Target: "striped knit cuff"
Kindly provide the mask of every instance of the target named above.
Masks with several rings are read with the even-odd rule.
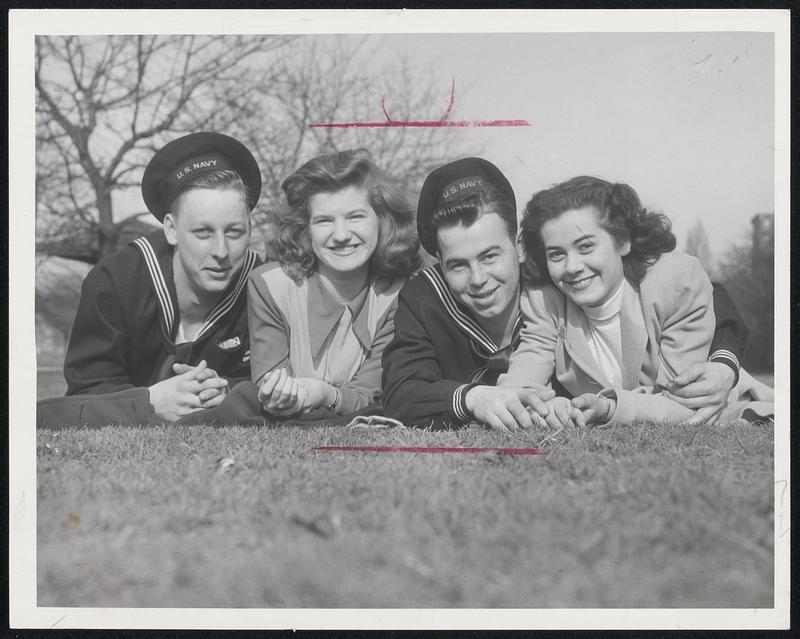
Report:
[[[472,388],[478,385],[478,383],[470,383],[468,384],[464,384],[456,388],[454,392],[452,401],[453,413],[458,420],[465,423],[471,421],[473,417],[466,405],[466,393]]]
[[[723,363],[731,367],[735,374],[734,385],[735,386],[739,379],[739,374],[740,364],[735,354],[729,350],[723,349],[718,349],[712,353],[708,360],[711,362],[716,362]]]

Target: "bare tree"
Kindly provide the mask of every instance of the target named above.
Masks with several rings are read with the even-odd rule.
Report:
[[[264,236],[270,232],[269,215],[284,201],[280,183],[301,164],[318,154],[346,148],[370,148],[378,164],[415,193],[428,170],[465,152],[463,129],[440,127],[335,128],[311,126],[318,123],[386,121],[381,102],[393,120],[439,120],[448,108],[450,85],[439,86],[427,72],[414,69],[407,59],[386,53],[377,37],[323,36],[286,38],[273,36],[159,36],[41,37],[37,39],[36,62],[37,122],[37,244],[41,252],[95,261],[125,238],[126,228],[140,210],[115,211],[112,195],[140,185],[142,170],[157,148],[180,134],[200,130],[215,130],[237,137],[253,151],[261,169],[264,185],[255,218],[253,247],[262,252]],[[52,259],[37,275],[37,323],[62,339],[44,361],[60,361],[79,294],[80,265]],[[482,149],[471,146],[468,154],[479,154]],[[461,98],[468,87],[458,87]]]
[[[139,186],[144,165],[158,147],[177,134],[205,129],[225,132],[243,141],[255,153],[265,181],[255,223],[265,222],[282,200],[281,182],[303,162],[320,153],[362,146],[371,149],[378,164],[415,191],[428,170],[459,153],[464,132],[444,127],[335,128],[311,126],[334,122],[383,120],[382,99],[394,120],[438,120],[447,109],[450,85],[435,86],[431,76],[412,68],[407,58],[380,55],[380,43],[374,36],[299,36],[291,39],[274,36],[158,36],[62,37],[41,36],[37,41],[36,62],[37,122],[37,238],[42,245],[50,238],[79,236],[78,245],[85,245],[87,232],[98,236],[97,255],[113,250],[119,229],[114,223],[112,192]]]
[[[265,57],[288,41],[278,36],[141,36],[65,37],[41,36],[37,38],[35,78],[37,101],[37,219],[41,229],[48,228],[51,234],[69,234],[82,227],[97,231],[97,254],[104,255],[116,245],[112,192],[139,184],[142,165],[168,134],[208,129],[225,129],[239,114],[218,107],[220,94],[233,101],[249,90],[247,61]]]
[[[431,74],[414,68],[405,56],[379,57],[380,43],[374,37],[331,36],[299,38],[276,54],[272,71],[279,71],[277,83],[258,78],[253,85],[253,92],[245,96],[249,103],[234,105],[242,115],[232,126],[235,135],[254,151],[262,171],[264,183],[256,219],[265,234],[269,233],[270,212],[281,205],[283,194],[280,187],[283,180],[304,162],[319,154],[348,148],[365,147],[371,151],[377,164],[398,180],[411,192],[417,192],[425,175],[435,166],[464,152],[464,131],[442,127],[362,127],[340,128],[314,125],[348,122],[386,122],[383,105],[395,122],[414,120],[439,120],[448,108],[450,84],[436,85]],[[471,154],[480,153],[481,148],[469,148]]]

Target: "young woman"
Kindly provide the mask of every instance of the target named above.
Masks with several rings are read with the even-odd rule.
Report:
[[[676,241],[667,217],[644,209],[634,189],[624,184],[613,184],[594,177],[578,177],[535,194],[526,207],[521,235],[527,254],[522,276],[526,286],[520,301],[524,322],[519,349],[511,356],[508,374],[498,381],[505,386],[547,385],[553,375],[574,400],[558,396],[548,402],[561,423],[657,421],[680,421],[692,418],[693,411],[667,396],[673,378],[693,364],[707,360],[715,326],[711,282],[697,259],[674,250]],[[747,389],[762,390],[761,398],[771,394],[742,370],[739,384],[731,395],[737,396]],[[760,415],[772,413],[771,403],[762,402],[748,405]],[[730,402],[727,418],[741,413],[742,404]]]
[[[259,401],[266,414],[281,417],[297,416],[321,408],[341,415],[363,409],[381,396],[381,354],[393,335],[397,293],[408,276],[420,267],[419,246],[416,238],[413,207],[402,192],[375,166],[368,151],[360,149],[318,156],[301,167],[282,183],[288,206],[276,216],[273,239],[268,243],[268,256],[275,260],[255,270],[249,279],[248,292],[252,382],[259,387]]]

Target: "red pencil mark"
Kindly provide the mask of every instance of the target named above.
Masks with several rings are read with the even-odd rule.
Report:
[[[446,112],[440,120],[442,122],[447,121],[452,110],[455,99],[455,81],[453,75],[451,82],[451,91],[450,98]]]
[[[313,450],[327,452],[335,451],[360,452],[397,452],[420,453],[453,453],[472,454],[488,452],[495,452],[506,455],[541,455],[546,454],[547,450],[535,448],[492,448],[470,447],[404,447],[382,446],[320,446],[311,448]]]
[[[386,122],[360,122],[320,123],[310,124],[308,128],[382,128],[405,127],[419,128],[436,127],[508,127],[531,126],[526,120],[472,120],[450,121],[449,119],[455,100],[455,82],[453,77],[451,85],[451,91],[449,103],[445,113],[439,120],[425,121],[393,121],[385,105],[386,96],[382,97],[380,104],[386,118]]]
[[[381,107],[385,116],[387,120],[387,122],[392,122],[391,118],[389,115],[388,111],[386,110],[385,103],[386,96],[382,96],[381,101]],[[321,126],[319,125],[311,125],[314,126]]]
[[[405,127],[417,128],[434,127],[510,127],[531,126],[526,120],[493,120],[489,121],[479,120],[471,121],[455,121],[451,122],[429,121],[376,122],[325,123],[320,123],[309,125],[310,128],[382,128]]]

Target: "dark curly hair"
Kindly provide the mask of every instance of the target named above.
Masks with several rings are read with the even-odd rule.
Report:
[[[634,189],[623,183],[611,183],[596,177],[580,176],[535,193],[527,204],[521,226],[521,236],[528,255],[522,269],[522,277],[525,284],[539,285],[551,283],[541,233],[542,226],[548,221],[558,217],[566,211],[592,206],[601,213],[600,225],[613,236],[619,245],[629,241],[631,248],[629,254],[622,257],[623,269],[626,278],[636,289],[650,266],[657,261],[661,254],[671,251],[677,246],[669,218],[662,214],[646,210]]]
[[[422,231],[435,236],[439,229],[460,225],[467,227],[471,227],[479,217],[495,212],[501,219],[512,241],[516,241],[517,227],[517,218],[513,203],[498,189],[487,184],[480,192],[450,204],[443,204],[436,208],[429,217]]]
[[[317,156],[300,167],[281,184],[288,205],[273,214],[274,235],[267,243],[267,256],[280,262],[287,273],[296,280],[306,278],[316,271],[317,259],[312,249],[309,227],[310,213],[307,206],[315,194],[335,192],[350,186],[362,187],[367,191],[370,204],[378,216],[379,222],[378,244],[370,262],[370,274],[378,280],[389,280],[401,275],[409,275],[420,269],[421,261],[415,226],[414,207],[405,192],[376,166],[369,151],[362,148]]]

